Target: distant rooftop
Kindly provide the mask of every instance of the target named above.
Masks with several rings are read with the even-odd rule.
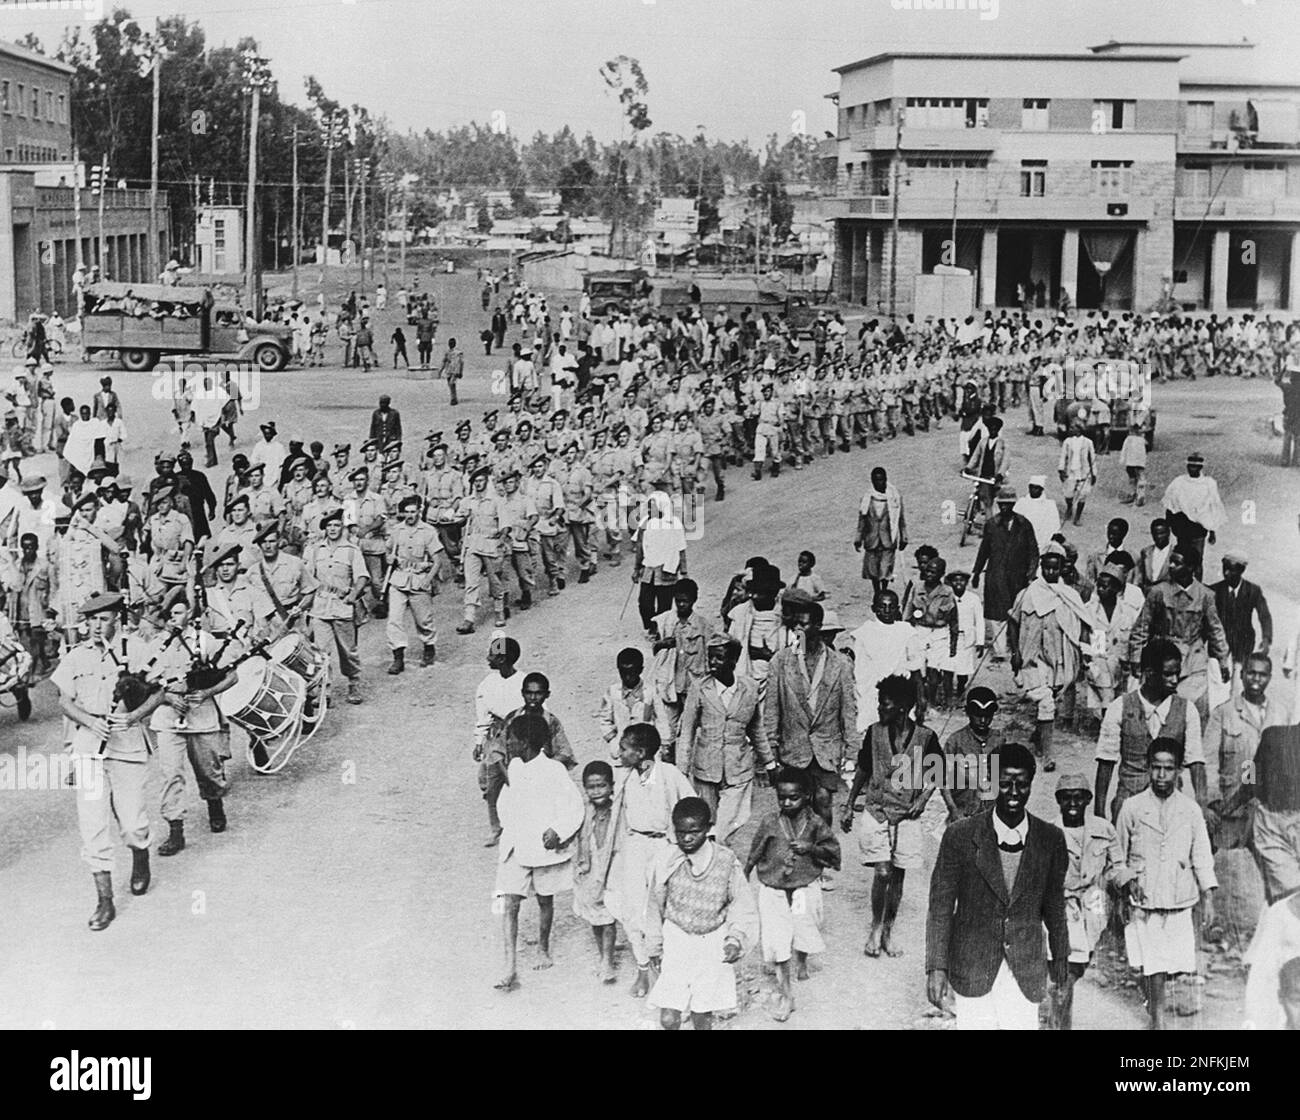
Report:
[[[1195,42],[1110,40],[1104,43],[1088,47],[1089,52],[1101,53],[1130,48],[1149,49],[1198,50],[1207,49],[1253,49],[1255,44],[1244,38],[1238,41],[1226,42]]]
[[[841,74],[890,60],[989,60],[1012,61],[1087,62],[1153,62],[1166,63],[1179,61],[1181,56],[1168,54],[1124,54],[1107,57],[1091,52],[1058,53],[1054,52],[995,52],[973,51],[898,51],[880,53],[843,66],[832,68],[832,72]]]
[[[28,63],[45,66],[69,74],[75,73],[75,68],[63,62],[10,42],[0,40],[0,56],[8,56]]]

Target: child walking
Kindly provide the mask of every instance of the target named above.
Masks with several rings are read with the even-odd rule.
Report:
[[[1145,478],[1147,451],[1145,437],[1141,423],[1135,421],[1131,425],[1121,449],[1118,463],[1126,470],[1131,490],[1119,499],[1122,504],[1134,504],[1139,507],[1145,505],[1146,493],[1146,482]]]
[[[651,958],[660,960],[660,976],[649,996],[649,1003],[661,1009],[660,1022],[665,1030],[679,1030],[683,1014],[689,1014],[696,1030],[712,1030],[713,1013],[736,1008],[735,964],[758,936],[758,914],[738,856],[708,838],[712,817],[706,802],[694,796],[680,799],[671,813],[676,847],[659,852],[651,866],[646,912],[646,935]]]
[[[516,953],[520,904],[526,896],[537,894],[540,913],[539,960],[536,970],[551,968],[550,941],[554,915],[554,895],[572,886],[569,845],[583,824],[584,804],[563,763],[549,757],[546,752],[551,738],[550,727],[543,716],[531,713],[515,716],[506,729],[508,763],[507,782],[496,803],[501,825],[500,855],[493,895],[503,919],[505,974],[493,987],[506,993],[519,989]]]
[[[816,565],[816,558],[814,553],[805,550],[799,553],[797,560],[797,575],[792,584],[790,590],[797,590],[806,592],[815,601],[821,602],[827,599],[828,594],[823,583],[814,570]]]
[[[810,808],[806,773],[786,767],[778,773],[774,783],[778,809],[760,819],[745,867],[746,879],[757,868],[757,898],[763,959],[776,964],[778,983],[778,1000],[772,1015],[777,1022],[787,1021],[795,1006],[791,982],[791,955],[796,960],[798,981],[808,979],[808,954],[823,952],[821,873],[827,869],[839,870],[841,858],[840,845],[830,826]]]
[[[584,820],[578,835],[574,872],[573,908],[575,915],[591,925],[600,961],[599,976],[604,984],[613,984],[617,980],[614,958],[616,924],[605,905],[606,888],[615,851],[616,839],[612,809],[614,779],[612,767],[606,762],[598,760],[587,764],[582,775],[583,789],[587,799]]]

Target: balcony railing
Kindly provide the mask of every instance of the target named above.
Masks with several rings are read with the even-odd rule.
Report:
[[[1221,196],[1213,199],[1202,197],[1180,197],[1175,199],[1175,221],[1199,221],[1205,218],[1231,220],[1300,220],[1300,197],[1254,198]]]
[[[997,147],[1002,130],[985,127],[951,128],[920,128],[906,125],[902,128],[900,146],[905,151],[991,151]],[[850,133],[850,147],[856,151],[892,149],[896,146],[897,130],[892,124],[872,128],[855,130]]]

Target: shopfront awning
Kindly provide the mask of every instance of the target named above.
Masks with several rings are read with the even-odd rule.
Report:
[[[1253,100],[1249,103],[1256,120],[1255,143],[1260,144],[1271,144],[1293,146],[1300,144],[1300,103],[1280,100]]]

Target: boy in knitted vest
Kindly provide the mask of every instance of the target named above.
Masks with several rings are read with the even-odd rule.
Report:
[[[683,1013],[689,1013],[695,1030],[711,1030],[714,1012],[736,1008],[734,965],[758,936],[758,913],[739,858],[730,850],[707,838],[712,821],[708,804],[696,796],[679,799],[671,815],[677,845],[658,854],[651,867],[644,930],[651,959],[659,963],[659,978],[649,995],[649,1002],[661,1009],[661,1024],[665,1030],[679,1030]]]

